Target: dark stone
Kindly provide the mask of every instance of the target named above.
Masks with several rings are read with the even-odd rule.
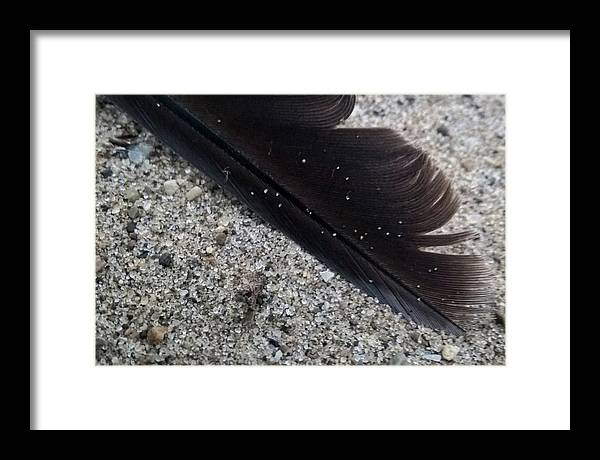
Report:
[[[194,268],[200,266],[201,264],[201,263],[200,259],[196,258],[191,258],[189,262],[190,267]]]
[[[128,153],[127,149],[119,147],[118,147],[113,151],[113,155],[114,155],[121,159],[125,159],[128,158]]]
[[[114,138],[109,138],[109,142],[110,142],[114,145],[122,147],[128,147],[132,144],[126,140]]]
[[[149,251],[146,250],[142,250],[142,252],[141,250],[137,257],[140,258],[146,258],[148,256],[149,252]]]
[[[104,178],[108,178],[108,177],[112,176],[113,172],[110,168],[105,168],[101,173],[101,174]]]
[[[126,228],[128,233],[132,233],[134,232],[136,228],[136,224],[134,221],[130,221],[127,225]]]
[[[220,232],[215,235],[215,239],[218,244],[222,246],[224,245],[227,239],[227,235],[223,232]]]
[[[447,127],[443,125],[440,125],[437,129],[436,131],[440,134],[445,137],[447,137],[450,135]]]
[[[168,253],[163,253],[159,258],[159,264],[166,267],[171,267],[173,263],[173,257],[172,255]]]
[[[280,345],[278,341],[274,339],[270,338],[268,338],[268,343],[277,348],[279,348]]]
[[[415,102],[416,98],[417,97],[411,96],[405,96],[405,98],[409,105],[411,105]]]

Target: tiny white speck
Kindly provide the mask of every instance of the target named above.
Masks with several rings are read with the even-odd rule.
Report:
[[[332,233],[332,235],[333,237],[337,236],[337,233]]]
[[[428,269],[428,272],[430,273],[433,271],[430,269]]]
[[[373,280],[369,279],[369,283],[373,283]]]
[[[321,234],[324,234],[324,231],[321,231]]]
[[[390,234],[390,232],[386,232],[386,236],[389,236]]]
[[[264,194],[268,193],[268,189],[264,189],[263,193],[266,193]]]
[[[156,106],[159,107],[160,107],[160,103],[156,103]]]
[[[397,237],[402,237],[402,234],[398,234]]]
[[[364,238],[365,237],[361,235],[360,238],[360,240],[363,240]]]
[[[363,234],[366,236],[369,234],[366,232]]]
[[[439,269],[436,267],[434,267],[434,271],[437,271]]]
[[[306,163],[306,159],[302,159],[302,163],[305,164]]]
[[[339,170],[340,168],[340,166],[338,166],[337,165],[336,170]]]
[[[400,220],[399,222],[398,220],[398,224],[402,224],[404,222]]]
[[[418,296],[417,301],[419,301],[420,303],[421,299],[420,296],[419,298]]]
[[[379,226],[378,228],[377,226],[377,230],[381,230],[383,228]]]
[[[357,233],[357,229],[354,229],[354,232]]]
[[[345,180],[348,181],[349,179],[349,177],[346,177]]]
[[[345,200],[350,200],[350,196],[348,195],[347,194],[345,198],[347,199]]]
[[[279,202],[278,207],[281,207],[283,205],[280,203]]]
[[[251,195],[254,195],[254,192],[250,192]]]
[[[217,123],[221,123],[221,119],[217,119]]]
[[[275,195],[276,196],[277,196],[278,198],[279,194],[277,191]]]
[[[420,284],[416,284],[418,285],[415,287],[420,288]]]
[[[370,249],[373,250],[374,249],[371,245]]]

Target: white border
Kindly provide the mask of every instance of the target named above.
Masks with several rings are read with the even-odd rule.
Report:
[[[182,34],[152,36],[33,33],[34,105],[35,199],[36,299],[35,428],[409,428],[569,428],[570,424],[570,180],[570,35],[533,35],[397,34],[345,36]],[[508,365],[504,367],[452,368],[382,367],[377,368],[151,367],[94,367],[94,93],[175,93],[501,93],[507,95],[507,137]]]

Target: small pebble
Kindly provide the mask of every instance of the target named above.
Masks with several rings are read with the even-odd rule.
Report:
[[[96,256],[96,273],[98,273],[102,272],[105,266],[105,262],[103,260],[100,256]]]
[[[128,216],[132,219],[139,217],[140,213],[140,211],[138,207],[137,206],[133,206],[129,208],[128,212]]]
[[[133,146],[127,150],[127,155],[130,161],[135,164],[140,164],[144,162],[144,160],[148,159],[151,151],[151,146],[145,143],[141,143]]]
[[[411,331],[409,334],[409,335],[413,341],[420,344],[421,342],[422,334],[418,331]]]
[[[476,166],[477,166],[475,161],[471,159],[466,159],[461,162],[462,169],[463,168],[465,171],[470,172],[474,170],[475,170]]]
[[[108,178],[108,177],[112,176],[113,172],[112,169],[108,168],[105,168],[101,173],[101,174],[104,178]]]
[[[122,147],[128,147],[131,145],[128,141],[120,139],[114,138],[109,138],[109,142],[110,142],[114,145]]]
[[[168,328],[164,326],[154,326],[149,329],[147,333],[147,338],[148,342],[152,345],[156,345],[162,342],[167,332]]]
[[[129,188],[126,192],[126,197],[128,201],[133,202],[137,201],[140,197],[140,195],[138,191],[134,188]]]
[[[136,223],[133,221],[128,222],[126,229],[128,233],[132,233],[134,232],[136,228]]]
[[[438,354],[425,354],[421,356],[423,359],[435,362],[441,362],[442,360],[442,356]]]
[[[136,329],[132,327],[129,327],[124,333],[125,336],[130,338],[134,338],[138,336],[138,333]]]
[[[320,275],[323,280],[323,281],[328,282],[334,277],[334,273],[328,270],[320,273]]]
[[[215,240],[218,244],[222,246],[225,244],[227,237],[226,233],[223,231],[219,231],[219,229],[217,229],[217,231],[215,234]]]
[[[406,356],[404,352],[400,352],[392,357],[389,362],[390,365],[404,365],[408,364],[408,361]]]
[[[194,186],[193,188],[189,190],[186,194],[186,198],[188,201],[192,201],[200,197],[202,193],[202,189],[198,186]]]
[[[163,253],[159,258],[159,264],[165,267],[171,267],[173,264],[173,257],[172,255],[168,253]]]
[[[163,183],[163,185],[165,193],[170,196],[174,195],[178,190],[179,186],[176,180],[169,180]]]
[[[500,309],[495,312],[495,321],[503,326],[505,326],[505,313],[504,309]]]
[[[440,134],[445,137],[447,137],[450,135],[447,127],[443,125],[440,125],[437,129],[436,131]]]
[[[495,158],[486,158],[485,162],[494,168],[495,168],[499,169],[503,167],[503,162],[501,159]]]
[[[453,361],[456,357],[460,350],[461,349],[457,346],[453,345],[444,345],[441,351],[441,354],[444,360],[449,361]]]

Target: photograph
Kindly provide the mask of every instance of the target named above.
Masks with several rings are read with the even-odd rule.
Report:
[[[412,366],[506,366],[505,318],[512,306],[505,307],[505,94],[173,94],[97,94],[95,112],[95,366],[260,365],[350,366],[361,365]]]

